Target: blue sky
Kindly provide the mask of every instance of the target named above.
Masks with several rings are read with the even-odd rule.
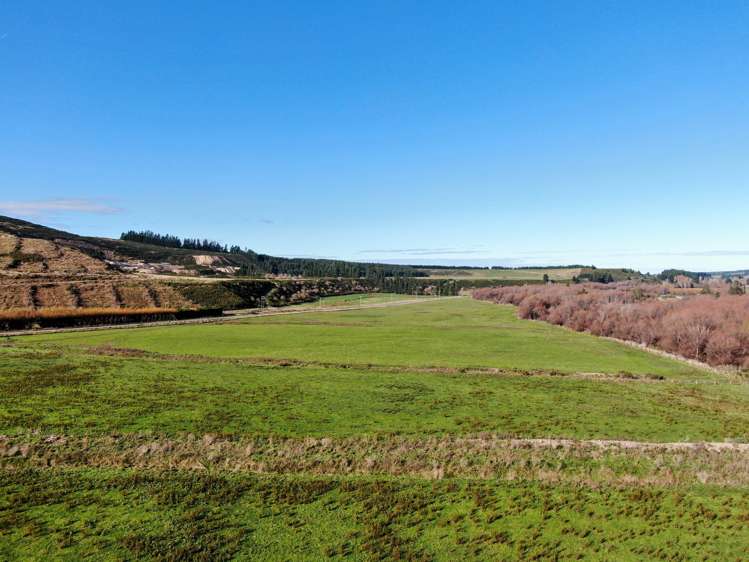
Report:
[[[654,270],[670,267],[713,269],[749,268],[749,2],[717,2],[240,2],[235,3],[183,2],[4,2],[0,8],[0,212],[87,234],[118,236],[121,230],[146,228],[186,236],[208,237],[273,254],[407,262],[502,264],[590,263]]]

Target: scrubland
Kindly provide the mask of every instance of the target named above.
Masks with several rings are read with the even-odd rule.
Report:
[[[476,290],[473,295],[479,299],[500,303],[517,305],[520,318],[535,319],[602,336],[609,336],[654,347],[689,358],[707,362],[712,365],[729,365],[749,369],[749,296],[728,294],[729,287],[725,286],[723,292],[673,297],[668,289],[658,285],[646,284],[619,283],[607,285],[598,284],[503,287]]]

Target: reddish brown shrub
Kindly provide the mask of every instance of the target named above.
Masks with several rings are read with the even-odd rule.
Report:
[[[533,285],[477,289],[473,297],[498,303],[516,305],[521,318],[541,320],[580,331],[632,341],[655,347],[690,358],[705,361],[713,365],[732,365],[749,367],[749,295],[729,295],[724,290],[719,298],[712,295],[673,296],[668,289],[656,284],[631,283],[591,284],[579,285]]]

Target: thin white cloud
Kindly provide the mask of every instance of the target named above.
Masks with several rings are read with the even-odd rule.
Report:
[[[706,250],[704,251],[674,252],[661,252],[653,255],[691,257],[715,257],[738,256],[749,256],[749,250]]]
[[[121,212],[121,209],[99,200],[78,198],[58,198],[56,199],[51,199],[31,201],[0,201],[0,212],[5,214],[37,217],[68,213],[109,214]]]
[[[396,249],[376,249],[362,250],[357,253],[362,254],[393,254],[419,256],[442,255],[482,254],[484,250],[474,249],[467,249],[443,247],[441,248],[418,248]]]
[[[292,255],[283,255],[282,257],[293,259],[315,259],[336,260],[341,260],[341,258],[334,256],[327,255],[305,254],[294,254]]]

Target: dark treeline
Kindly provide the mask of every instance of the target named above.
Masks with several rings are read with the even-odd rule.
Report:
[[[253,262],[243,264],[240,268],[239,274],[249,276],[266,274],[300,276],[313,278],[324,277],[365,278],[414,277],[422,277],[427,275],[410,266],[371,263],[351,262],[340,260],[297,258],[285,258],[259,254],[246,250],[239,253]]]
[[[150,231],[131,231],[122,234],[120,239],[166,247],[224,253],[236,256],[235,262],[239,267],[238,275],[247,276],[280,275],[299,276],[312,278],[327,277],[363,278],[416,277],[423,277],[427,274],[411,266],[354,262],[339,260],[300,258],[286,258],[260,254],[248,249],[243,249],[237,245],[228,246],[215,241],[195,238],[182,238],[168,234],[160,234]]]
[[[135,231],[131,230],[121,234],[120,239],[125,240],[167,247],[196,250],[201,250],[215,252],[230,252],[227,246],[215,241],[205,239],[191,238],[182,238],[173,235],[156,233],[149,230],[141,231]]]
[[[700,272],[696,272],[678,269],[666,269],[660,273],[657,277],[660,280],[674,282],[676,277],[681,275],[687,277],[691,279],[695,282],[699,282],[702,277],[707,277],[710,275],[708,273]]]
[[[603,272],[595,271],[591,271],[582,273],[578,276],[573,276],[573,282],[577,283],[584,282],[594,282],[607,284],[608,283],[613,283],[615,280],[613,276],[610,272],[602,271]]]

